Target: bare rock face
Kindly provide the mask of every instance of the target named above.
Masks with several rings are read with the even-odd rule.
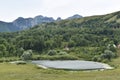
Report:
[[[27,19],[20,17],[19,18],[12,22],[14,26],[18,27],[20,30],[23,30],[32,26],[35,26],[31,24],[33,20],[32,18],[25,18]]]
[[[19,27],[20,30],[23,30],[34,26],[42,23],[46,23],[56,21],[51,17],[44,17],[40,15],[41,16],[37,16],[34,18],[24,18],[20,17],[14,21],[12,22],[14,26]]]
[[[52,17],[44,17],[40,15],[41,16],[37,16],[33,19],[33,23],[36,25],[42,23],[46,23],[47,21],[47,23],[55,21]]]

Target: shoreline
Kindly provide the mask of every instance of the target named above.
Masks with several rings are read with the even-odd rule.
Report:
[[[44,69],[48,69],[48,67],[40,65],[38,65],[36,66],[40,67]]]
[[[110,69],[114,69],[115,68],[110,66],[110,65],[103,63],[101,63],[105,69],[110,70]]]
[[[110,66],[110,65],[103,63],[100,64],[104,67],[102,68],[97,70],[109,70],[113,69],[115,68]],[[49,69],[49,67],[44,66],[39,64],[39,65],[36,66],[43,68],[44,69]],[[90,69],[92,70],[96,70],[98,69]],[[54,67],[53,69],[55,69]],[[80,70],[82,70],[81,68]],[[85,69],[85,71],[86,71],[86,70]]]

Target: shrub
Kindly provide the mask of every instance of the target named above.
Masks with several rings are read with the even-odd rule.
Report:
[[[94,56],[92,59],[92,61],[98,61],[99,56],[98,58],[98,56]]]
[[[23,55],[21,57],[22,60],[31,60],[32,58],[32,50],[26,50],[28,51],[24,51]]]
[[[54,50],[50,50],[48,53],[48,55],[52,56],[57,54],[58,53]]]
[[[115,55],[112,51],[108,50],[106,50],[105,49],[104,54],[101,54],[101,58],[110,60],[112,60],[110,59],[115,57]]]
[[[59,52],[59,55],[67,55],[67,52],[61,52],[63,51]]]

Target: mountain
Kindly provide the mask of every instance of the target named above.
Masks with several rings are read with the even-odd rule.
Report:
[[[14,31],[12,32],[19,30],[19,27],[17,27],[14,25],[12,24],[14,23],[9,23],[1,21],[0,22],[0,32],[9,32]]]
[[[77,14],[76,14],[72,16],[67,18],[67,19],[71,19],[82,18],[82,16]]]
[[[61,21],[62,20],[61,17],[59,17],[55,20],[57,21]]]
[[[34,26],[42,23],[47,23],[55,21],[52,17],[44,17],[40,15],[41,16],[37,16],[33,18],[24,18],[20,17],[14,21],[12,22],[14,26],[18,27],[20,30],[23,30]]]
[[[37,16],[33,18],[27,18],[19,17],[15,20],[14,21],[9,23],[1,21],[0,24],[0,32],[12,32],[19,31],[23,30],[28,29],[36,25],[43,23],[47,23],[51,22],[58,21],[62,20],[59,16],[56,20],[51,17],[45,17],[41,15],[40,15],[38,16]],[[71,17],[70,18],[70,19],[79,18],[81,17],[79,15],[75,15]]]
[[[47,23],[55,21],[52,17],[45,17],[40,15],[38,16],[37,16],[33,18],[26,18],[20,17],[15,20],[12,22],[7,23],[7,22],[0,21],[0,32],[12,32],[17,31],[24,30],[39,24],[43,23]]]
[[[32,24],[33,19],[31,18],[25,18],[27,19],[20,17],[19,18],[12,22],[12,24],[16,27],[17,27],[21,30],[27,29],[28,27],[35,26],[33,25]]]

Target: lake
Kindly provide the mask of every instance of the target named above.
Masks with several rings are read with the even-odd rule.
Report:
[[[36,64],[41,67],[46,68],[62,69],[71,70],[89,70],[104,69],[111,69],[113,68],[108,65],[103,63],[102,63],[90,61],[86,61],[76,60],[64,60],[62,61],[58,60],[54,61],[46,60],[39,60],[37,61],[32,61],[32,63]]]

